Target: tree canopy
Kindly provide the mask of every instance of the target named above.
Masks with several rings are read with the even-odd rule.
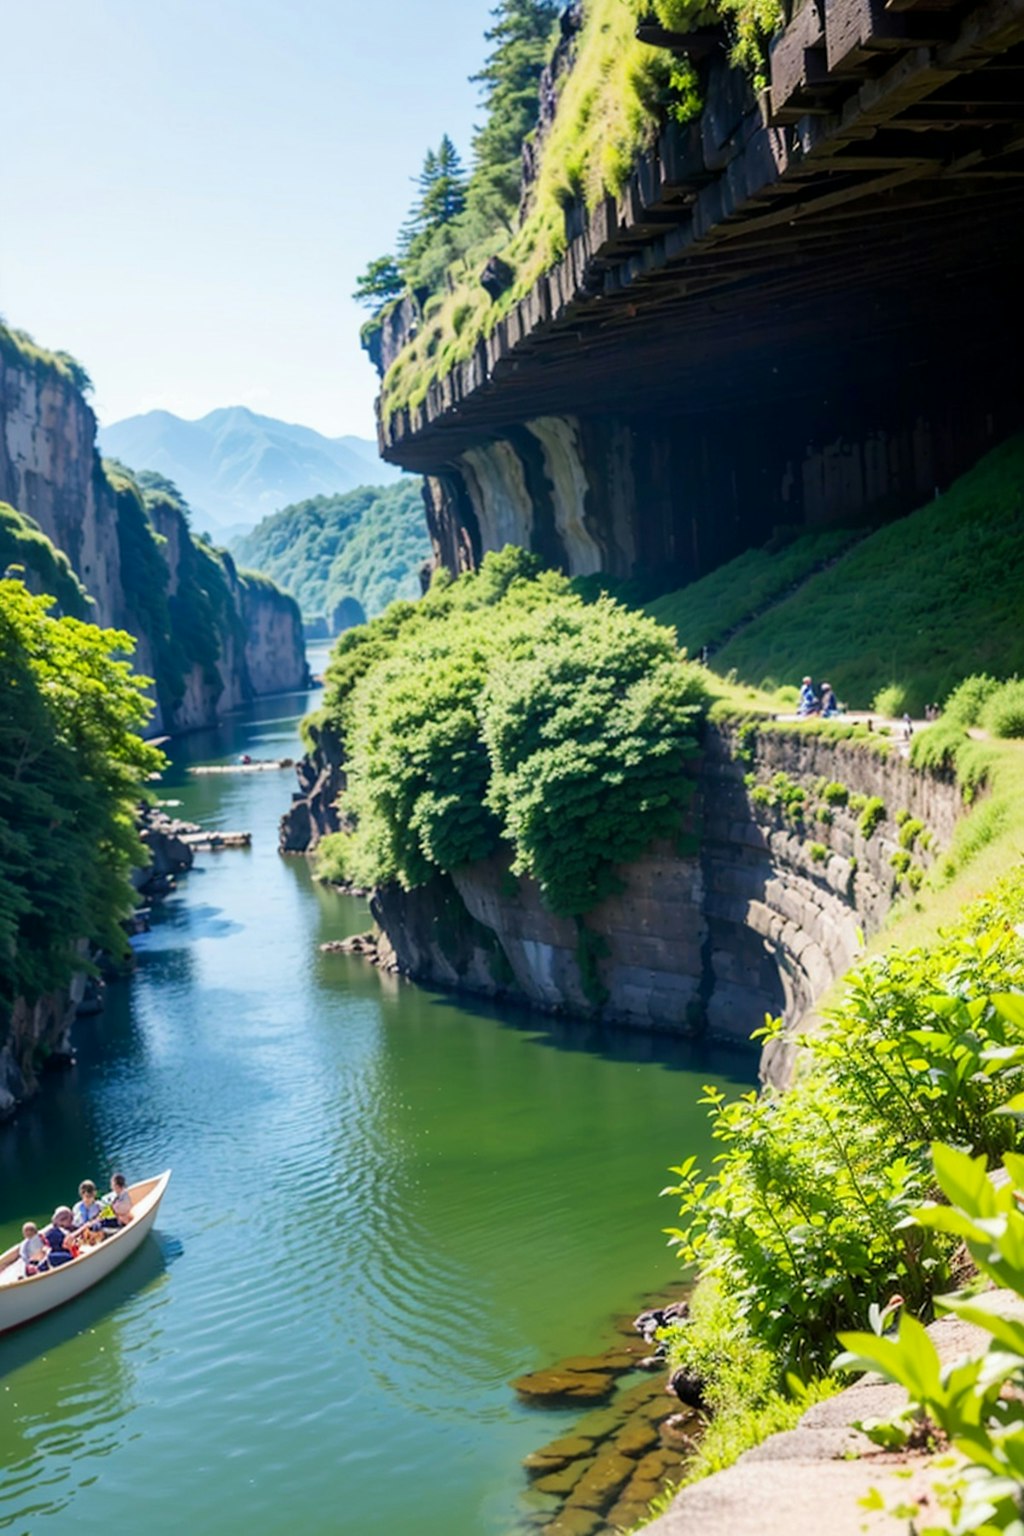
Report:
[[[6,1032],[15,999],[31,1000],[64,984],[80,963],[76,946],[84,939],[116,953],[125,945],[120,923],[132,907],[131,866],[144,861],[133,813],[148,775],[162,764],[162,755],[139,737],[151,710],[143,692],[147,680],[134,675],[128,659],[135,642],[127,634],[50,613],[52,598],[32,596],[19,579],[0,579],[0,692],[8,703],[0,718],[0,1041]]]

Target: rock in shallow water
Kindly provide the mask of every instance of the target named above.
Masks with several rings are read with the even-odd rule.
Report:
[[[519,1378],[512,1382],[514,1389],[523,1396],[542,1400],[601,1401],[609,1396],[614,1386],[614,1377],[611,1373],[591,1371],[579,1372],[561,1369],[541,1370]]]

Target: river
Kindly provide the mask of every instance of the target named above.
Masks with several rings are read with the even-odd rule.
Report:
[[[657,1194],[673,1161],[710,1148],[699,1085],[746,1089],[753,1077],[751,1058],[466,1003],[381,975],[359,958],[319,952],[318,944],[367,927],[364,904],[317,887],[303,860],[278,857],[275,828],[294,783],[290,772],[189,778],[189,763],[298,754],[297,722],[315,694],[268,699],[223,727],[176,743],[162,793],[206,826],[252,830],[252,850],[201,855],[140,940],[135,977],[109,988],[105,1014],[78,1025],[78,1062],[0,1133],[0,1245],[16,1240],[25,1216],[45,1216],[89,1175],[103,1186],[118,1167],[131,1179],[174,1168],[155,1236],[116,1275],[79,1301],[0,1341],[0,1529],[26,1536],[57,1532],[205,1533],[502,1536],[518,1528],[523,1510],[522,1456],[572,1424],[572,1412],[525,1407],[507,1385],[514,1376],[612,1342],[611,1321],[677,1273],[660,1231],[674,1212]]]

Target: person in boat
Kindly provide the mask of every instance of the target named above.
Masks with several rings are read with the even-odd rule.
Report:
[[[45,1267],[52,1268],[71,1261],[77,1255],[74,1246],[74,1220],[72,1210],[66,1206],[58,1206],[54,1212],[51,1223],[41,1234],[49,1251],[43,1262]]]
[[[112,1188],[104,1198],[102,1204],[114,1214],[103,1216],[101,1224],[104,1229],[117,1229],[128,1225],[132,1219],[133,1211],[133,1204],[124,1174],[114,1173],[111,1180]]]
[[[88,1180],[84,1180],[79,1186],[79,1194],[80,1198],[73,1208],[73,1222],[76,1229],[82,1228],[99,1222],[102,1214],[102,1207],[97,1197],[95,1184]]]
[[[18,1249],[26,1277],[36,1274],[44,1263],[49,1250],[35,1223],[25,1222],[22,1229],[23,1240]]]

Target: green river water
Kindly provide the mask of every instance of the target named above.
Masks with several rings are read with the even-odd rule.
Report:
[[[572,1411],[527,1408],[507,1382],[567,1355],[609,1346],[613,1320],[676,1276],[660,1229],[675,1213],[658,1195],[670,1163],[711,1148],[697,1095],[706,1080],[741,1090],[753,1080],[754,1058],[552,1021],[450,998],[382,976],[357,957],[319,953],[320,942],[366,928],[364,905],[317,887],[303,862],[276,854],[276,823],[294,784],[289,772],[188,779],[188,763],[297,754],[296,720],[316,696],[271,699],[221,729],[177,743],[163,792],[208,827],[251,829],[253,849],[204,855],[155,916],[132,981],[109,987],[105,1015],[78,1025],[78,1062],[0,1133],[0,1246],[19,1238],[21,1221],[72,1199],[83,1175],[103,1184],[118,1166],[132,1179],[174,1168],[155,1234],[124,1268],[84,1298],[0,1341],[0,1530],[43,1536],[58,1531],[193,1533],[509,1536],[525,1510],[522,1456],[573,1424]]]

